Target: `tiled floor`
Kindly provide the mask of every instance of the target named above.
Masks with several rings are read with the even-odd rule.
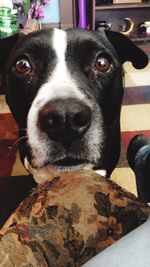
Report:
[[[127,104],[125,99],[122,107],[121,118],[121,128],[123,140],[123,144],[125,144],[123,148],[123,155],[127,147],[126,136],[128,138],[134,134],[134,131],[139,131],[144,130],[149,132],[150,128],[150,101],[147,100],[150,95],[149,91],[150,89],[150,64],[143,70],[136,70],[132,67],[130,63],[126,63],[124,66],[125,70],[125,84],[126,88],[124,94],[131,97],[127,97]],[[123,187],[132,192],[136,194],[136,186],[133,172],[128,166],[124,155],[124,159],[121,158],[117,168],[114,171],[111,178],[121,185]],[[27,174],[19,159],[18,154],[17,155],[17,159],[15,165],[14,163],[13,171],[12,175],[18,175]],[[4,96],[0,96],[0,113],[9,113],[9,109],[5,103]],[[143,97],[142,94],[137,94],[138,90],[142,92],[147,93],[148,97],[147,96]],[[145,91],[144,90],[145,87]]]

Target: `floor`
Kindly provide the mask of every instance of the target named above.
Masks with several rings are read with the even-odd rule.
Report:
[[[150,137],[150,92],[150,64],[143,70],[135,70],[130,63],[124,64],[125,74],[125,95],[122,108],[121,117],[122,144],[122,150],[120,160],[117,167],[114,171],[111,178],[123,187],[132,193],[136,194],[136,185],[134,177],[134,173],[132,171],[129,167],[126,160],[126,151],[128,143],[130,139],[135,133],[139,132],[146,133]],[[17,158],[13,164],[12,175],[23,175],[27,174],[24,168],[20,162],[17,152]],[[0,116],[1,114],[0,121],[2,118],[3,114],[9,114],[9,109],[7,106],[3,95],[0,95]],[[4,133],[0,133],[0,145],[3,145],[2,137],[7,135],[11,132],[6,133],[6,131],[4,128]],[[17,127],[13,121],[13,126],[16,130]],[[0,157],[2,160],[1,152],[0,150]],[[1,160],[1,166],[3,166],[3,162]],[[15,135],[15,129],[14,132]],[[8,147],[9,150],[9,144]]]
[[[150,137],[150,78],[150,63],[146,68],[142,70],[135,70],[129,62],[124,64],[125,74],[125,94],[122,108],[121,117],[121,121],[122,143],[122,150],[124,146],[126,150],[129,141],[132,136],[137,133],[143,133]],[[122,164],[121,158],[117,167],[114,171],[111,178],[123,187],[132,193],[136,194],[136,186],[134,174],[132,170],[128,166],[125,158]]]

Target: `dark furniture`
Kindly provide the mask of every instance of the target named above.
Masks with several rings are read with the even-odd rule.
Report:
[[[91,25],[91,29],[95,30],[95,26],[98,21],[104,21],[111,22],[112,26],[111,30],[120,31],[122,24],[125,23],[124,19],[122,18],[131,18],[134,22],[135,23],[134,28],[130,36],[133,40],[138,41],[150,41],[150,37],[143,37],[139,36],[138,31],[138,26],[145,21],[150,21],[150,2],[135,3],[125,4],[111,4],[101,5],[97,6],[95,0],[90,0],[91,4],[90,8],[91,12],[91,16],[90,21]]]

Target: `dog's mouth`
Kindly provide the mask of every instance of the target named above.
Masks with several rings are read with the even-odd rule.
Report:
[[[32,166],[29,162],[27,158],[28,157],[25,157],[24,164],[26,168],[33,176],[33,177],[37,183],[39,183],[43,182],[52,177],[59,174],[60,172],[69,171],[91,170],[94,168],[94,164],[86,162],[85,160],[67,157],[67,158],[60,159],[52,163],[44,165],[45,166],[36,167]]]
[[[86,163],[85,161],[81,159],[77,159],[68,157],[69,158],[65,158],[57,161],[53,163],[54,167],[63,168],[61,169],[66,168],[72,168],[80,166],[84,164],[86,164]]]

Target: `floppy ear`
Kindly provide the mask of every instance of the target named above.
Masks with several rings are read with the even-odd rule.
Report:
[[[2,39],[0,39],[0,82],[1,84],[0,89],[1,93],[5,93],[5,89],[3,85],[4,80],[4,76],[3,78],[5,72],[6,66],[7,61],[10,53],[13,48],[18,40],[19,36],[19,34],[17,33],[15,34],[10,36]]]
[[[17,33],[13,35],[2,39],[0,39],[0,75],[3,75],[4,74],[7,60],[11,51],[17,42],[19,37],[19,34]]]
[[[148,57],[144,52],[143,50],[138,47],[126,36],[125,35],[118,32],[108,31],[110,30],[105,30],[105,33],[107,37],[110,42],[114,47],[119,57],[122,64],[126,61],[131,61],[134,67],[138,69],[141,69],[147,66],[148,62]]]
[[[5,72],[5,68],[7,60],[11,51],[19,39],[20,39],[25,35],[26,35],[31,32],[34,31],[38,30],[39,26],[38,21],[34,19],[27,19],[25,23],[24,27],[20,32],[5,38],[1,39],[0,40],[0,75],[1,75]]]

